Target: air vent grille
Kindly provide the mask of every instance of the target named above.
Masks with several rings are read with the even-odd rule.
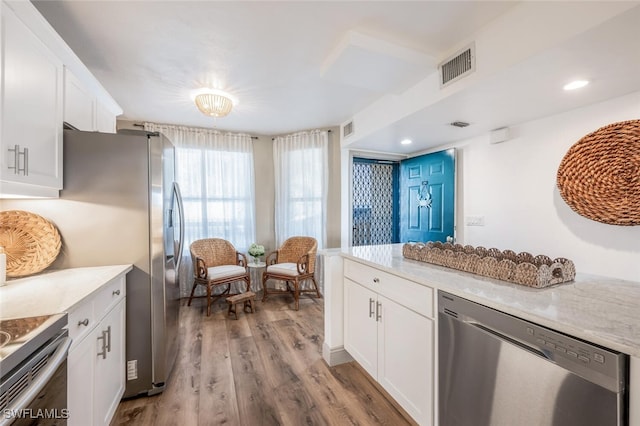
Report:
[[[347,137],[351,135],[353,132],[353,121],[350,121],[343,126],[343,137]]]
[[[445,86],[467,75],[475,70],[475,45],[473,44],[466,48],[461,52],[457,54],[440,65],[441,87]]]

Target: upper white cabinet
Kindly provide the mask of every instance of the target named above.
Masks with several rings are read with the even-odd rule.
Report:
[[[65,68],[64,73],[64,121],[70,124],[80,130],[87,131],[91,131],[95,130],[95,96],[91,92],[69,69]]]
[[[96,94],[77,77],[73,73],[70,69],[65,68],[64,77],[64,121],[77,129],[85,131],[96,131],[106,133],[116,133],[116,114],[104,104]]]
[[[2,0],[0,11],[0,47],[1,51],[0,90],[0,198],[25,197],[57,197],[63,184],[63,121],[83,130],[115,133],[116,117],[123,111],[62,39],[29,1],[12,1]]]
[[[62,188],[62,105],[63,65],[61,61],[19,18],[12,10],[3,3],[1,11],[2,29],[2,71],[1,84],[2,88],[1,109],[1,130],[2,162],[1,166],[2,192],[17,191],[21,184],[36,191],[38,195],[57,195],[57,191]]]

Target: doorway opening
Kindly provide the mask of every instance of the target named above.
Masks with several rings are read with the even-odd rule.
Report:
[[[352,223],[352,246],[387,244],[399,242],[399,218],[398,214],[399,204],[399,163],[394,161],[369,159],[354,157],[352,167],[352,210],[353,214]]]

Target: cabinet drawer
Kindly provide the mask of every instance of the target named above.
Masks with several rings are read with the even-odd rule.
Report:
[[[345,259],[344,264],[344,275],[356,282],[384,296],[429,318],[433,318],[433,305],[434,297],[432,288],[417,283],[353,261]]]
[[[68,312],[68,323],[69,335],[73,341],[72,346],[74,346],[80,342],[95,326],[96,325],[93,308],[93,303],[90,298],[83,303],[78,305],[72,310]]]
[[[94,311],[97,319],[102,319],[110,309],[125,297],[126,286],[125,283],[125,277],[124,276],[115,279],[104,285],[99,291],[94,300]]]

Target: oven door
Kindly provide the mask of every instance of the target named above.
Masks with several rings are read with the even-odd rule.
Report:
[[[64,331],[44,345],[21,365],[17,367],[10,373],[3,377],[0,386],[0,405],[2,409],[0,420],[0,425],[66,425],[66,420],[69,415],[67,407],[67,355],[71,342],[66,329]]]

